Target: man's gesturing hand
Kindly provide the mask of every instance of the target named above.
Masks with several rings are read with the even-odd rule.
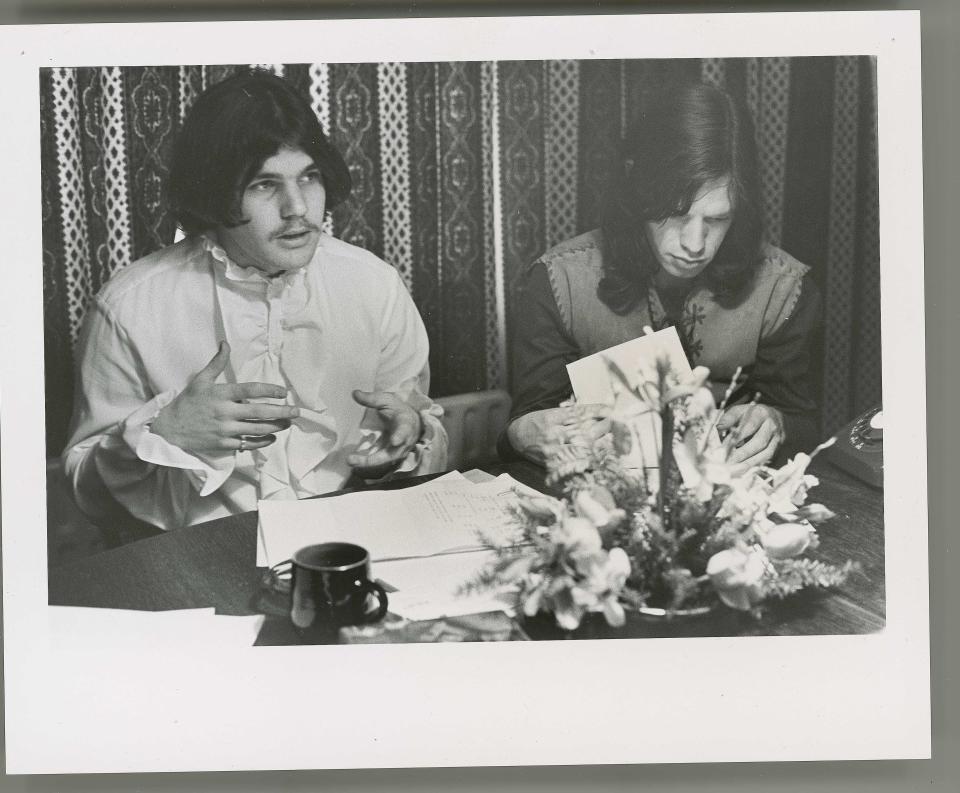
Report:
[[[379,439],[369,450],[348,455],[347,462],[361,476],[368,479],[379,478],[387,473],[405,458],[419,440],[422,431],[421,418],[415,410],[393,393],[381,391],[369,392],[354,390],[352,395],[355,401],[361,405],[374,409],[379,413],[384,425],[384,429]]]
[[[158,413],[152,424],[152,431],[185,451],[193,453],[217,453],[240,449],[241,437],[245,438],[244,449],[255,449],[267,446],[277,440],[273,433],[289,428],[291,419],[300,415],[294,406],[249,403],[244,400],[265,398],[282,399],[286,398],[286,389],[282,386],[264,383],[217,384],[216,379],[224,370],[229,359],[230,347],[224,340],[212,360],[195,375],[185,389]]]

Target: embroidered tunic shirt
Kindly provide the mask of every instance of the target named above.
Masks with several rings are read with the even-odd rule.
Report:
[[[78,350],[79,367],[73,421],[63,463],[79,506],[93,517],[105,513],[112,497],[136,517],[166,529],[255,509],[258,499],[298,498],[329,492],[343,485],[351,471],[345,457],[380,427],[378,416],[352,400],[352,389],[394,391],[423,416],[425,431],[420,443],[400,468],[421,473],[444,469],[447,438],[438,418],[442,411],[425,396],[429,389],[428,340],[422,321],[397,271],[370,253],[324,234],[309,265],[271,277],[252,267],[237,266],[215,242],[200,234],[150,255],[119,272],[94,300],[87,315]],[[288,388],[287,402],[300,407],[300,416],[265,449],[192,455],[149,431],[149,423],[213,357],[222,338],[231,344],[230,361],[217,383],[267,382]]]
[[[778,408],[784,416],[786,441],[781,450],[786,453],[816,445],[815,401],[810,373],[810,345],[820,316],[820,299],[815,285],[808,276],[809,268],[779,249],[768,246],[749,294],[736,308],[722,308],[705,286],[693,284],[677,320],[670,319],[656,290],[651,287],[645,299],[625,315],[616,314],[596,296],[603,265],[600,231],[594,230],[556,246],[531,265],[522,276],[518,304],[524,308],[516,314],[513,366],[514,400],[511,419],[557,405],[572,394],[565,366],[572,361],[642,335],[645,325],[657,330],[674,324],[692,366],[705,365],[711,370],[710,386],[719,401],[739,365],[743,367],[740,383],[729,404],[745,403],[759,392],[761,403]],[[515,455],[504,432],[500,440],[501,456],[511,457]]]

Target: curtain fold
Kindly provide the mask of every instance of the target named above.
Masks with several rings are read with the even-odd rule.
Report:
[[[702,77],[744,98],[755,119],[762,172],[763,212],[769,238],[809,265],[824,295],[825,317],[811,375],[821,396],[821,422],[824,435],[880,399],[879,254],[875,64],[869,57],[845,57],[265,65],[296,83],[347,160],[355,184],[351,198],[333,212],[328,226],[336,236],[374,251],[395,266],[410,288],[430,335],[433,395],[507,386],[515,281],[522,267],[555,242],[594,227],[611,157],[626,126],[642,110],[645,90],[675,76]],[[72,397],[73,346],[90,298],[119,267],[173,241],[176,225],[165,208],[164,187],[171,144],[195,96],[238,68],[226,66],[55,68],[40,72],[45,363],[48,454],[58,454],[65,442]]]

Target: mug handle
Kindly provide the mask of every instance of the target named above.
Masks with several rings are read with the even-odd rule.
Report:
[[[379,602],[379,606],[376,610],[365,615],[364,619],[364,623],[371,623],[380,621],[386,615],[388,608],[388,598],[385,590],[378,582],[367,580],[364,588],[366,592],[376,594]]]
[[[276,564],[264,571],[254,594],[251,605],[255,611],[271,616],[289,616],[290,609],[292,564],[291,560],[287,559]]]

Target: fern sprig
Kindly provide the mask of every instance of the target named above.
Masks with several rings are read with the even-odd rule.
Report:
[[[859,562],[848,561],[839,566],[808,558],[780,560],[774,564],[776,575],[765,578],[762,585],[764,596],[782,598],[806,588],[830,589],[843,585],[852,574],[861,570]]]

